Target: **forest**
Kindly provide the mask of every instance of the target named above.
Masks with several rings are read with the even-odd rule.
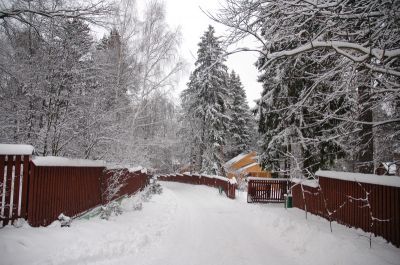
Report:
[[[108,1],[36,0],[12,0],[0,2],[0,143],[32,144],[38,154],[104,160],[123,165],[141,165],[159,172],[171,172],[185,169],[192,172],[225,175],[224,162],[241,153],[254,150],[258,152],[260,162],[265,169],[292,175],[312,175],[318,168],[373,173],[379,162],[393,160],[400,150],[400,2],[384,0],[281,0],[224,0],[217,12],[203,11],[210,21],[225,26],[226,32],[217,32],[213,26],[207,27],[198,42],[195,66],[188,65],[181,55],[181,33],[179,28],[170,27],[166,20],[166,4],[158,0],[147,1],[140,7],[134,0]],[[226,60],[232,53],[255,51],[259,54],[256,64],[263,90],[254,108],[249,108],[244,87],[235,69],[227,69]],[[177,101],[174,95],[179,79],[190,68],[190,77]],[[252,38],[256,43],[252,48],[234,45],[246,38]]]

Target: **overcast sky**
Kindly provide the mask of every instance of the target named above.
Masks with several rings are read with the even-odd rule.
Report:
[[[178,89],[177,94],[184,89],[189,78],[189,73],[194,70],[194,65],[197,55],[198,44],[202,35],[210,24],[215,27],[217,36],[224,35],[225,28],[221,25],[216,23],[211,20],[201,11],[199,7],[214,14],[220,6],[218,0],[164,0],[167,8],[167,20],[171,27],[175,27],[180,26],[183,40],[182,41],[181,51],[182,55],[189,64],[189,70],[187,74],[181,78],[180,84]],[[257,59],[257,54],[247,52],[232,55],[228,58],[227,63],[229,71],[233,69],[240,77],[246,91],[249,104],[251,107],[255,105],[254,100],[260,98],[261,88],[261,84],[256,81],[258,73],[254,65]]]

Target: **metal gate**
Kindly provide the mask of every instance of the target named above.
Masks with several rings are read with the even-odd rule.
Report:
[[[248,180],[248,186],[247,201],[248,203],[257,202],[264,202],[262,203],[271,202],[285,202],[285,194],[287,194],[290,182],[289,179],[267,178],[257,178],[249,177]]]

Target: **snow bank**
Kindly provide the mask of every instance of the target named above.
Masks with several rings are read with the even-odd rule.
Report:
[[[347,172],[327,171],[320,170],[315,173],[316,177],[317,176],[335,179],[337,179],[349,181],[366,183],[380,185],[396,187],[400,187],[400,177],[396,176],[378,175],[373,174],[351,173]]]
[[[55,166],[76,167],[105,167],[105,162],[101,160],[91,160],[79,159],[75,159],[60,157],[50,156],[46,156],[48,157],[33,157],[32,162],[37,166]]]
[[[32,155],[34,151],[34,147],[30,145],[16,144],[0,144],[0,155]]]
[[[302,185],[314,188],[317,188],[319,185],[318,180],[312,179],[304,179],[296,178],[292,178],[291,181],[298,184],[302,184]]]
[[[235,200],[225,200],[211,188],[168,182],[163,184],[163,193],[152,197],[149,202],[143,201],[143,210],[133,210],[139,200],[136,195],[125,199],[120,203],[124,211],[122,215],[112,217],[109,221],[103,220],[96,216],[88,219],[75,219],[70,228],[61,228],[59,222],[47,227],[33,228],[26,225],[18,229],[10,226],[0,229],[0,256],[2,265],[28,264],[77,265],[133,264],[162,265],[166,264],[183,265],[225,264],[236,265],[288,264],[303,265],[347,264],[356,265],[387,265],[399,264],[400,251],[380,237],[372,237],[372,249],[369,245],[368,233],[341,225],[333,221],[333,234],[329,228],[329,222],[318,216],[310,215],[305,220],[304,211],[294,208],[285,210],[282,204],[247,204],[245,192]]]

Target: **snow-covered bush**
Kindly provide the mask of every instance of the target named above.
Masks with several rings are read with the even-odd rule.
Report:
[[[107,220],[112,216],[117,216],[123,213],[122,209],[120,205],[117,201],[112,201],[103,206],[101,208],[100,218]]]
[[[61,227],[70,227],[70,226],[72,222],[72,218],[67,216],[62,213],[58,216],[58,220],[60,221],[61,225]]]
[[[121,188],[125,185],[125,181],[127,177],[124,170],[116,169],[111,171],[112,173],[107,179],[106,187],[103,193],[103,197],[107,204],[101,207],[101,212],[100,217],[104,219],[109,219],[110,216],[115,215],[119,215],[122,213],[122,209],[119,203],[113,200],[117,198]]]
[[[141,195],[141,199],[145,202],[149,201],[152,196],[152,195],[157,194],[161,194],[162,192],[162,186],[154,179],[152,179],[149,186],[145,188]]]

